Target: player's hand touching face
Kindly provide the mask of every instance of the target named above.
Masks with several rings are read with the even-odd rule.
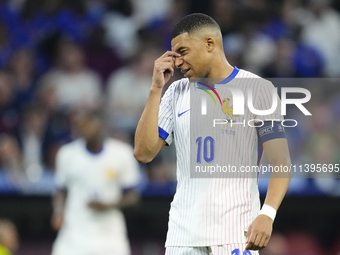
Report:
[[[272,228],[273,220],[269,217],[265,215],[258,215],[249,227],[248,230],[246,237],[247,239],[247,245],[245,249],[248,250],[258,250],[262,249],[266,247],[268,243],[272,233]]]
[[[153,75],[152,84],[157,88],[162,89],[164,85],[168,82],[171,77],[173,76],[174,72],[175,59],[181,55],[177,53],[172,51],[167,51],[159,58],[155,61]]]

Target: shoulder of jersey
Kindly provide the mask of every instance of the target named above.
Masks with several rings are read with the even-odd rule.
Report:
[[[73,141],[65,144],[60,147],[60,150],[64,150],[62,151],[69,150],[74,150],[76,148],[83,147],[84,145],[84,141],[81,139],[77,139]]]
[[[190,82],[188,78],[184,78],[177,80],[172,83],[169,87],[168,90],[172,90],[178,92],[182,91],[188,88],[188,86]]]
[[[237,74],[237,78],[242,79],[253,79],[253,82],[249,83],[252,87],[263,86],[273,86],[271,82],[271,81],[268,80],[253,73],[252,72],[241,69],[238,75]]]

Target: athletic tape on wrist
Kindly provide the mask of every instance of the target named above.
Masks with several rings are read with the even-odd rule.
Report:
[[[259,213],[260,216],[262,214],[267,216],[269,217],[274,221],[276,214],[276,210],[272,207],[266,204],[265,203]]]

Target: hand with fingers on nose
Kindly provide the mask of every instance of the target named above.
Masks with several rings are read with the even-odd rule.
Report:
[[[155,61],[154,66],[153,77],[152,82],[152,86],[154,86],[157,88],[162,89],[164,85],[168,82],[171,77],[173,76],[174,72],[176,58],[182,56],[178,53],[173,51],[167,51],[160,57]]]

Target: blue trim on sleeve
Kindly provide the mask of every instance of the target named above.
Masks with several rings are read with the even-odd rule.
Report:
[[[263,125],[264,126],[258,127],[256,128],[259,139],[262,143],[262,144],[267,141],[274,139],[281,138],[286,138],[285,131],[284,127],[282,126],[281,122],[273,122],[273,125],[271,121],[265,121]]]
[[[165,130],[160,127],[158,127],[159,135],[162,139],[166,140],[167,139],[169,135]]]

